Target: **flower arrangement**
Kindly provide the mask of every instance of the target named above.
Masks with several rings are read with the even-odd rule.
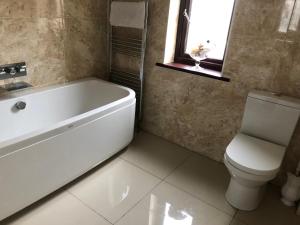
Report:
[[[196,48],[193,48],[189,54],[196,62],[196,67],[199,68],[200,66],[200,61],[206,59],[207,57],[208,51],[209,53],[211,49],[210,46],[210,42],[209,40],[205,42],[207,43],[205,44],[200,43]]]

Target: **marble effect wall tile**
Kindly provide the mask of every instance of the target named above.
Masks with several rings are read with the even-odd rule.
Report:
[[[106,31],[103,27],[99,27],[98,19],[86,19],[70,18],[66,18],[65,21],[66,28],[65,51],[66,57],[65,57],[68,74],[68,80],[76,79],[88,76],[100,76],[104,77],[106,73],[107,56],[106,47],[103,43],[106,43]]]
[[[43,18],[54,18],[61,17],[63,16],[64,8],[64,0],[2,0],[1,3],[0,12],[1,18],[5,17],[6,18],[38,18],[36,17]]]
[[[107,15],[107,5],[106,0],[84,0],[86,1],[78,0],[64,0],[64,12],[66,17],[85,18],[97,18],[106,19]]]
[[[143,128],[148,131],[187,148],[200,153],[218,161],[222,161],[226,147],[240,128],[245,102],[249,91],[255,89],[270,91],[277,91],[292,96],[300,98],[300,68],[299,64],[300,56],[300,39],[297,31],[280,32],[279,27],[282,20],[287,15],[283,13],[286,1],[282,0],[268,0],[264,1],[256,0],[251,1],[245,0],[236,0],[235,10],[224,68],[224,73],[231,78],[231,82],[227,83],[157,67],[154,63],[163,61],[169,0],[151,0],[150,4],[149,27],[146,61]],[[297,162],[300,158],[300,124],[299,124],[287,152],[286,158],[278,181],[282,182],[285,172],[294,170]]]
[[[99,0],[80,1],[70,0],[2,0],[0,8],[0,64],[10,63],[24,61],[28,64],[28,76],[25,78],[17,78],[17,80],[24,80],[36,86],[44,86],[68,81],[90,76],[97,76],[105,78],[107,65],[106,59],[107,49],[106,37],[107,21],[106,15],[107,5],[107,1]],[[1,80],[0,84],[4,84]]]

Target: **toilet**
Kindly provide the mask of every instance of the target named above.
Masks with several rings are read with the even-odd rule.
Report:
[[[224,162],[230,173],[231,177],[230,183],[226,193],[226,198],[229,203],[237,209],[250,211],[257,208],[262,199],[267,182],[275,178],[280,169],[286,150],[298,121],[300,113],[300,100],[293,98],[272,93],[260,91],[251,91],[248,95],[241,127],[240,131],[233,139],[226,149],[224,156]]]

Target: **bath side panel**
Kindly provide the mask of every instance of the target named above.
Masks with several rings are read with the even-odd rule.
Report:
[[[68,183],[110,157],[128,145],[132,141],[134,130],[135,102],[131,104],[106,115],[93,121],[91,121],[78,127],[74,127],[61,134],[42,141],[6,156],[0,158],[0,221],[33,203]]]

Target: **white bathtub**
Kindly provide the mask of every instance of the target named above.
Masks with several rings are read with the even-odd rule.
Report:
[[[21,91],[0,98],[0,221],[47,195],[68,183],[110,157],[128,145],[133,138],[135,113],[135,93],[129,89],[96,79],[88,79],[64,85],[60,85],[44,89]],[[25,110],[17,110],[14,105],[19,101],[23,101],[27,103]]]

